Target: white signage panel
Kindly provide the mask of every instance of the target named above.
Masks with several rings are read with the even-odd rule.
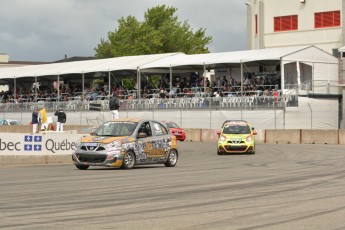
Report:
[[[71,154],[75,148],[76,143],[81,137],[85,135],[81,134],[72,134],[56,132],[52,133],[25,134],[23,133],[0,133],[0,155],[26,155],[24,156],[33,155],[58,155]]]

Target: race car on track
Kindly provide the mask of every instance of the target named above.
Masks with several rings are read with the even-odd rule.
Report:
[[[217,151],[218,155],[229,153],[248,153],[255,154],[255,136],[257,133],[249,124],[247,121],[239,120],[229,120],[224,122],[221,130],[219,133],[218,143],[217,147]]]
[[[176,124],[175,122],[171,121],[161,121],[166,124],[166,125],[169,129],[172,134],[175,135],[177,140],[184,141],[186,137],[185,131]]]
[[[163,164],[168,167],[173,167],[176,165],[178,158],[177,141],[175,136],[171,134],[165,124],[159,121],[142,119],[117,119],[106,122],[89,135],[82,137],[80,141],[76,143],[76,147],[72,155],[72,160],[77,168],[83,170],[87,169],[91,166],[97,166],[120,167],[126,169],[132,169],[135,165],[150,164]]]

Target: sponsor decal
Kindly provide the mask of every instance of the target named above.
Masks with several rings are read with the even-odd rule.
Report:
[[[42,140],[42,136],[40,135],[34,135],[36,136],[29,135],[25,135],[24,138],[24,151],[40,151],[42,150],[42,146],[41,144]]]
[[[106,139],[109,137],[97,137],[95,138],[91,139],[94,141],[101,141]]]
[[[76,147],[75,142],[69,141],[66,137],[66,139],[59,140],[51,139],[51,138],[44,140],[42,135],[22,135],[23,141],[10,141],[4,140],[0,138],[0,151],[4,151],[15,152],[19,151],[32,152],[45,152],[47,151],[51,153],[56,153],[60,151],[72,151],[76,149]]]

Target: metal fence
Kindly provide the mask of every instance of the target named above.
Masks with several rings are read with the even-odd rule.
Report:
[[[277,97],[269,96],[256,96],[234,97],[201,97],[165,98],[134,99],[120,100],[121,110],[149,110],[186,109],[190,110],[197,109],[203,109],[207,110],[218,109],[254,109],[281,108],[294,106],[298,106],[298,97],[294,95],[285,95]],[[24,112],[33,111],[35,107],[42,108],[44,105],[47,111],[55,111],[59,109],[62,109],[66,111],[83,111],[92,110],[92,105],[97,105],[100,111],[109,111],[109,100],[105,99],[104,100],[84,101],[80,100],[47,102],[43,101],[35,102],[9,103],[0,103],[0,111],[5,112]]]
[[[331,129],[338,128],[338,102],[334,100],[321,101],[309,100],[303,96],[299,98],[293,96],[289,97],[258,97],[253,100],[247,97],[231,98],[206,98],[190,99],[186,98],[166,99],[142,99],[141,101],[127,100],[121,100],[120,118],[136,118],[166,120],[170,120],[174,121],[184,128],[195,128],[216,129],[220,127],[224,120],[233,119],[247,120],[259,129]],[[67,122],[68,125],[87,125],[93,127],[97,127],[103,122],[111,119],[111,113],[107,106],[107,101],[75,101],[74,103],[64,102],[16,104],[1,104],[1,106],[7,106],[7,108],[3,107],[0,112],[0,118],[15,119],[21,121],[23,125],[29,125],[32,117],[32,111],[30,107],[46,105],[47,111],[47,116],[56,121],[54,108],[66,106]],[[101,103],[100,110],[96,111],[88,109],[91,103]]]

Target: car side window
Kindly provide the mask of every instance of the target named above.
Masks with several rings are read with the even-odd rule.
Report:
[[[153,123],[153,131],[155,135],[156,136],[167,135],[169,133],[166,128],[162,125],[158,123],[154,122]]]
[[[140,133],[145,133],[146,135],[146,137],[148,137],[152,136],[150,123],[148,122],[144,122],[140,127],[138,131],[138,135]]]

